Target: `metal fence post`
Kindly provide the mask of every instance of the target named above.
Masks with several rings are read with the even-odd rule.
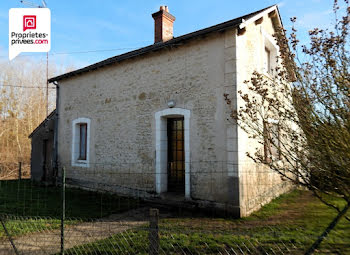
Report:
[[[61,254],[64,255],[64,230],[65,212],[65,187],[66,183],[65,176],[65,167],[63,167],[62,170],[62,206],[61,223]]]
[[[18,175],[18,179],[21,180],[22,174],[22,162],[19,162]]]
[[[150,211],[150,220],[149,239],[149,254],[152,255],[158,255],[159,253],[159,243],[158,226],[159,210],[157,209],[151,208]]]
[[[20,254],[19,253],[14,243],[12,238],[7,229],[5,223],[5,221],[2,216],[0,216],[0,220],[3,228],[7,237],[8,237],[9,241],[10,242],[13,249],[16,255]]]

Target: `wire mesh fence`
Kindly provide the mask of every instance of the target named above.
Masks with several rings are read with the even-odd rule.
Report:
[[[203,211],[197,202],[195,207],[184,206],[189,202],[176,195],[160,197],[154,191],[155,179],[153,164],[102,164],[86,169],[72,168],[67,165],[60,165],[55,186],[31,179],[16,177],[0,181],[0,254],[222,254],[303,254],[323,231],[336,213],[321,204],[308,191],[294,191],[275,200],[247,218],[236,219],[228,212],[223,215],[215,210],[205,210],[208,204],[204,204]],[[214,193],[219,194],[219,183],[227,177],[228,162],[194,162],[191,166],[192,173],[191,178],[193,187],[201,185],[206,187],[197,188],[197,195],[206,195],[208,200],[215,199]],[[350,225],[344,219],[324,241],[317,252],[321,254],[350,254]],[[266,202],[277,196],[271,189],[271,183],[279,177],[260,169],[255,169],[255,174],[267,175],[270,182],[250,180],[247,188],[254,194],[259,192],[265,196],[272,196]],[[253,202],[247,202],[245,206],[262,202],[261,198],[255,198]],[[62,168],[66,169],[66,179],[62,174]],[[135,171],[135,165],[142,168]]]
[[[30,178],[30,165],[28,164],[24,164],[21,162],[15,163],[11,162],[5,163],[7,162],[3,163],[0,163],[0,180],[4,180],[21,179],[21,178],[26,179]]]
[[[216,230],[194,229],[189,226],[184,228],[170,227],[161,219],[157,227],[150,225],[151,219],[141,213],[140,217],[133,215],[126,216],[122,219],[105,219],[90,221],[85,221],[69,219],[65,228],[65,254],[303,254],[305,250],[316,238],[316,234],[306,234],[307,230],[301,228],[276,225],[257,227],[252,230],[235,229],[225,230],[218,228]],[[61,254],[61,236],[59,220],[51,218],[10,217],[3,219],[8,228],[15,226],[21,230],[12,230],[8,233],[13,237],[14,247],[6,237],[1,237],[0,251],[4,254],[16,254],[14,246],[17,250],[18,254]],[[345,254],[349,251],[348,244],[325,242],[319,253]],[[147,212],[147,210],[138,210],[133,213]],[[25,235],[26,231],[36,231]],[[300,237],[295,237],[297,232]]]

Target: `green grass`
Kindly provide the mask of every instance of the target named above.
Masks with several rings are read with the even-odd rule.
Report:
[[[46,187],[38,185],[30,180],[0,181],[0,212],[7,228],[12,236],[22,235],[27,233],[59,228],[62,209],[62,192],[61,187]],[[66,209],[65,213],[67,218],[66,224],[73,224],[77,222],[86,221],[102,217],[134,208],[138,207],[138,201],[133,199],[126,198],[104,193],[100,193],[73,188],[66,188]],[[4,230],[0,225],[0,237],[4,236]]]
[[[278,197],[274,199],[269,203],[265,205],[258,211],[252,214],[251,216],[244,218],[244,220],[266,219],[270,217],[278,214],[286,210],[285,205],[290,205],[296,203],[297,199],[299,198],[303,191],[299,190],[292,190],[294,191],[284,194],[283,194]]]
[[[57,229],[60,228],[60,219],[42,218],[18,218],[9,216],[2,219],[11,237],[15,237],[35,232],[39,232]],[[8,239],[1,225],[0,232],[0,239]],[[75,220],[69,220],[66,224],[73,224],[79,222]]]
[[[0,213],[11,214],[25,216],[42,216],[59,217],[61,216],[62,200],[62,194],[61,187],[46,187],[38,185],[29,180],[16,181],[0,181]],[[66,198],[66,217],[77,218],[100,218],[115,213],[121,212],[137,206],[138,201],[132,199],[109,194],[89,191],[73,188],[66,188],[65,196]]]
[[[272,201],[250,216],[242,219],[195,217],[172,217],[159,219],[160,250],[167,254],[181,254],[185,253],[202,254],[217,254],[225,249],[240,247],[244,253],[250,253],[254,254],[265,253],[273,254],[275,252],[281,251],[286,254],[302,254],[322,232],[335,216],[336,212],[322,203],[309,192],[305,191],[295,190]],[[61,204],[61,189],[57,187],[44,187],[36,185],[28,180],[23,181],[0,181],[0,211],[10,235],[14,237],[30,233],[56,229],[60,228]],[[66,188],[66,207],[67,225],[74,224],[94,218],[98,218],[133,208],[138,205],[137,201],[111,195],[70,188]],[[68,250],[66,254],[148,254],[148,236],[149,232],[147,224],[89,244],[77,246]],[[350,254],[350,223],[343,218],[336,228],[322,244],[320,254]],[[0,238],[5,238],[3,230],[0,226]],[[337,204],[342,205],[342,200],[334,200]]]
[[[161,219],[159,223],[160,249],[166,254],[182,254],[186,252],[190,254],[217,254],[225,249],[234,248],[239,252],[238,246],[246,253],[254,254],[269,253],[302,254],[317,238],[337,214],[334,210],[326,206],[308,192],[297,190],[288,194],[284,194],[263,207],[257,212],[246,218],[240,219],[232,219],[197,217],[191,218],[186,217]],[[140,228],[133,229],[87,245],[78,246],[73,249],[68,250],[67,254],[95,254],[96,250],[101,251],[97,254],[148,254],[148,230],[146,225]],[[350,223],[343,218],[336,228],[322,244],[319,254],[350,254]],[[342,203],[339,199],[334,201]]]

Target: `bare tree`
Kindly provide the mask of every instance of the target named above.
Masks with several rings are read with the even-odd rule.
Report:
[[[250,138],[257,140],[261,146],[255,153],[247,155],[257,163],[267,165],[283,177],[298,185],[303,186],[312,191],[323,203],[337,210],[338,214],[325,231],[306,253],[310,254],[314,251],[342,217],[349,219],[346,215],[350,205],[350,73],[349,32],[350,12],[349,1],[345,0],[346,9],[344,16],[338,19],[339,9],[338,0],[334,4],[335,24],[334,28],[327,30],[316,28],[309,32],[310,44],[300,46],[294,26],[288,40],[285,30],[278,31],[275,36],[278,45],[280,49],[280,55],[277,60],[279,64],[268,76],[254,71],[251,79],[246,82],[244,91],[239,91],[243,104],[239,109],[232,109],[231,117],[237,121],[238,125],[249,134]],[[340,205],[334,202],[334,197],[343,199],[344,203]],[[228,105],[232,105],[228,95],[224,95]],[[295,25],[296,18],[292,19]]]
[[[20,58],[10,62],[0,62],[0,157],[0,173],[2,177],[11,175],[16,169],[19,162],[30,163],[30,152],[31,148],[28,136],[46,117],[46,63],[27,58]],[[50,85],[49,94],[49,113],[55,108],[55,88]],[[57,73],[57,69],[54,63],[49,66],[49,77]]]

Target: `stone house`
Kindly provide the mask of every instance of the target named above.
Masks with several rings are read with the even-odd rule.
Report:
[[[223,95],[231,94],[233,106],[238,109],[241,103],[238,93],[255,70],[268,74],[276,62],[279,49],[272,35],[282,27],[278,7],[274,5],[250,14],[188,34],[177,37],[173,37],[173,25],[175,18],[164,5],[153,16],[155,23],[155,41],[152,45],[104,60],[89,66],[49,79],[57,88],[57,126],[55,142],[56,163],[61,167],[65,166],[67,178],[74,184],[84,183],[84,187],[95,189],[106,188],[111,191],[150,198],[173,199],[202,206],[212,206],[227,209],[237,216],[246,216],[291,187],[274,172],[254,163],[245,154],[255,149],[256,143],[248,139],[248,135],[230,120],[229,111]]]

